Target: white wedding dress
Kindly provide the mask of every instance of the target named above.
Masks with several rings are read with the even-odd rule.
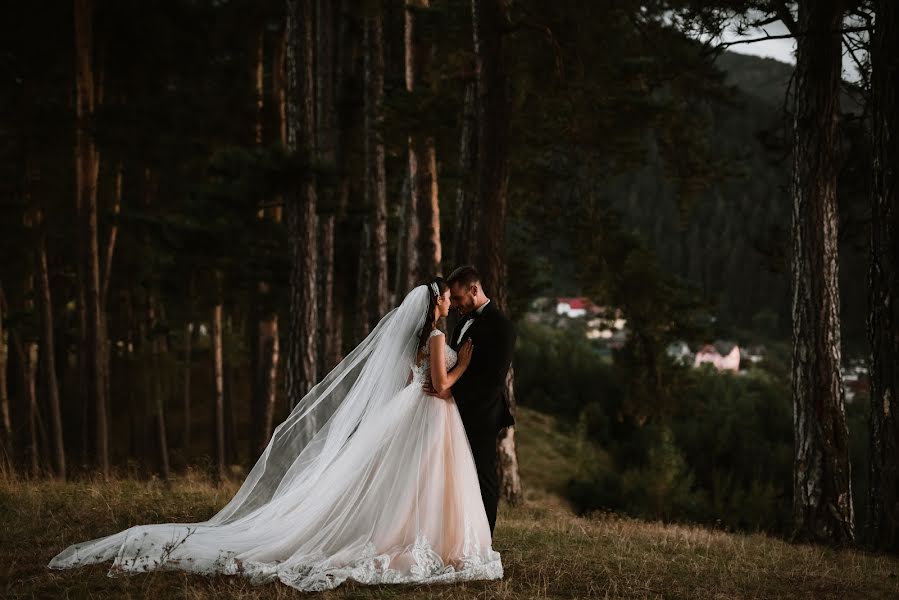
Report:
[[[307,395],[276,430],[270,443],[232,501],[209,521],[199,523],[138,525],[110,536],[70,546],[51,560],[50,568],[65,568],[112,560],[109,576],[158,569],[179,569],[206,574],[241,574],[258,583],[279,580],[304,592],[331,589],[350,579],[363,584],[400,583],[438,583],[503,578],[500,555],[494,551],[471,452],[455,402],[425,395],[420,384],[429,377],[430,357],[426,355],[420,366],[413,363],[431,289],[421,285],[382,320],[368,338]],[[447,370],[456,363],[456,353],[448,346],[445,353]]]

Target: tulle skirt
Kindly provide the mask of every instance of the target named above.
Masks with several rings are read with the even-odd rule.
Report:
[[[425,395],[416,381],[365,417],[331,464],[321,465],[309,484],[281,491],[268,502],[231,522],[139,525],[106,537],[71,546],[52,559],[48,566],[59,569],[112,560],[109,576],[160,569],[177,569],[206,574],[241,574],[258,583],[279,580],[299,590],[316,591],[334,588],[349,579],[364,584],[397,583],[436,583],[503,578],[500,555],[494,551],[470,447],[455,403]]]

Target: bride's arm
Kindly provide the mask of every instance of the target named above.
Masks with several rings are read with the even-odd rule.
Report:
[[[430,349],[430,365],[431,383],[435,391],[439,394],[446,392],[454,385],[465,371],[470,363],[472,348],[470,339],[460,348],[456,365],[448,373],[445,364],[445,343],[442,335],[434,335],[429,339]]]

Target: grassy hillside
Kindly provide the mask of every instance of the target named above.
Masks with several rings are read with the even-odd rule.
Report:
[[[763,535],[736,535],[696,527],[645,522],[603,514],[584,518],[573,515],[556,493],[572,474],[578,445],[573,436],[558,427],[552,418],[522,409],[518,434],[523,479],[529,490],[523,506],[502,509],[494,545],[503,555],[506,574],[504,581],[441,586],[369,587],[349,585],[319,596],[325,598],[509,598],[667,597],[674,598],[799,597],[804,598],[887,598],[899,596],[899,559],[852,551],[837,551],[820,547],[794,545]],[[107,534],[138,523],[199,520],[212,515],[236,489],[234,484],[218,490],[199,477],[183,477],[167,487],[159,483],[119,480],[109,483],[0,482],[0,598],[302,598],[309,597],[278,583],[255,587],[236,577],[205,577],[172,572],[108,579],[108,564],[61,572],[45,569],[47,561],[67,544]]]

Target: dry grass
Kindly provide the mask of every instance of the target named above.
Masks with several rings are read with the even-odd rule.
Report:
[[[561,452],[550,449],[523,472],[531,490],[523,506],[502,510],[494,546],[503,554],[506,575],[503,581],[440,586],[346,586],[320,596],[326,598],[402,598],[437,597],[449,600],[465,598],[753,598],[899,598],[899,559],[852,551],[838,551],[816,546],[794,545],[763,535],[737,535],[696,527],[644,522],[607,515],[579,519],[550,491],[567,475],[565,440],[560,438]],[[199,520],[209,516],[228,499],[235,486],[217,489],[200,478],[184,477],[169,485],[120,479],[109,483],[0,482],[0,598],[241,598],[290,598],[309,597],[281,584],[254,586],[236,577],[206,577],[174,572],[160,572],[120,578],[106,578],[108,564],[55,572],[44,567],[51,557],[70,543],[104,535],[138,523]],[[520,431],[534,435],[554,424],[538,415],[526,414]],[[521,458],[533,450],[525,440]]]

